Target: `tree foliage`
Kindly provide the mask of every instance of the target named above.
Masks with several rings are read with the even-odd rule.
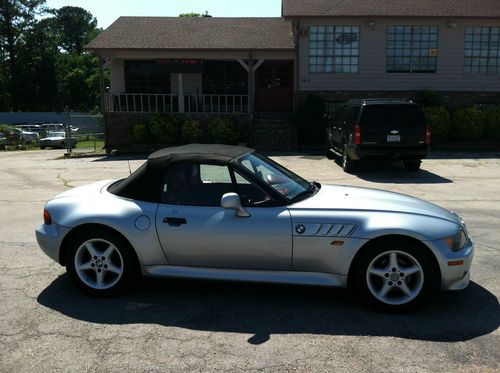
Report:
[[[49,10],[44,7],[45,0],[1,0],[0,5],[0,87],[0,111],[62,111],[66,105],[72,110],[91,111],[99,106],[99,74],[97,57],[83,52],[83,47],[100,32],[95,18],[85,9],[70,6]],[[37,19],[38,14],[44,14],[49,17]]]

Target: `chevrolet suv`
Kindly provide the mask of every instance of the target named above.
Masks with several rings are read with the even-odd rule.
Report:
[[[359,99],[349,101],[339,108],[333,120],[329,120],[326,132],[326,156],[330,159],[337,155],[342,157],[342,167],[346,173],[354,171],[360,160],[368,159],[393,160],[401,160],[408,171],[419,171],[422,159],[426,158],[430,151],[430,141],[431,135],[430,128],[420,107],[410,100],[396,99]]]

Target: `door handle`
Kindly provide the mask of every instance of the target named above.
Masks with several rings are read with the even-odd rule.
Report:
[[[183,224],[187,224],[187,220],[184,218],[171,217],[167,217],[165,218],[164,218],[163,222],[168,224],[172,226],[179,226]]]

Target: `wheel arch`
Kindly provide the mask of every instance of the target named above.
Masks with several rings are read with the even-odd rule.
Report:
[[[386,241],[390,241],[394,242],[396,240],[405,241],[421,248],[431,260],[433,271],[437,274],[436,285],[439,289],[439,285],[441,282],[441,270],[437,258],[430,248],[422,241],[416,238],[407,235],[399,234],[391,234],[387,235],[384,235],[373,238],[364,244],[356,253],[349,267],[347,283],[349,287],[353,287],[353,280],[359,260],[366,251]]]
[[[122,233],[115,229],[111,227],[104,224],[94,223],[86,223],[77,226],[73,228],[67,233],[62,242],[60,247],[59,254],[59,263],[64,266],[66,265],[66,256],[68,248],[72,238],[82,232],[94,229],[103,229],[109,232],[117,235],[127,244],[133,255],[136,264],[136,268],[140,268],[140,263],[135,249],[131,243]]]

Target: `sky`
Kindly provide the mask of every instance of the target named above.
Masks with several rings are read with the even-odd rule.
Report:
[[[45,5],[50,8],[59,8],[65,6],[75,6],[82,7],[94,15],[97,19],[99,27],[106,28],[120,16],[177,16],[181,13],[188,13],[192,12],[203,13],[207,12],[214,17],[277,17],[281,16],[281,0],[252,0],[248,1],[236,0],[121,0],[47,0]]]

